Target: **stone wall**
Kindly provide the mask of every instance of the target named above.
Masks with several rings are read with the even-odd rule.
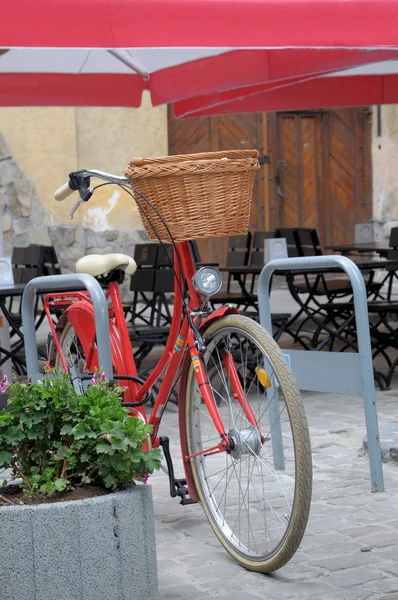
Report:
[[[29,244],[54,245],[63,273],[73,272],[77,260],[85,254],[116,252],[123,252],[133,255],[135,243],[148,239],[138,220],[136,229],[123,230],[119,229],[106,229],[102,231],[97,231],[78,225],[72,225],[68,226],[58,221],[52,213],[41,205],[36,195],[34,187],[28,178],[24,175],[12,155],[3,137],[0,133],[0,207],[2,219],[4,250],[5,256],[11,256],[13,246],[27,247]]]

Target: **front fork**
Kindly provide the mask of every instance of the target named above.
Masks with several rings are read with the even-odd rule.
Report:
[[[207,456],[226,451],[232,451],[234,442],[229,438],[218,410],[207,374],[203,359],[203,354],[199,351],[192,328],[188,330],[188,346],[195,375],[202,396],[211,417],[220,436],[221,440],[217,445],[210,447],[191,455],[185,457],[186,462],[199,455]],[[226,347],[222,352],[223,363],[226,375],[230,380],[232,391],[232,396],[240,405],[249,423],[256,428],[263,443],[264,438],[261,434],[257,421],[244,392],[236,367],[232,354]]]

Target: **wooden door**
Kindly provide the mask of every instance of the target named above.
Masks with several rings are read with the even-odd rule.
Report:
[[[236,149],[257,149],[262,157],[266,152],[266,145],[264,141],[266,134],[266,122],[262,113],[186,119],[175,119],[169,108],[168,128],[169,154],[177,154]],[[263,230],[267,227],[265,223],[266,215],[266,194],[268,190],[266,170],[266,165],[263,163],[255,179],[250,224],[250,230]],[[197,241],[203,261],[224,264],[227,251],[228,238],[211,238]]]
[[[317,229],[322,245],[349,243],[354,241],[355,224],[367,222],[372,215],[371,158],[371,133],[370,112],[365,109],[341,109],[304,113],[280,113],[269,116],[272,175],[270,179],[270,222],[273,227],[313,227]]]
[[[255,182],[250,224],[250,230],[268,230],[277,227],[313,227],[317,229],[322,245],[347,243],[354,242],[355,223],[366,223],[372,216],[371,148],[371,116],[367,109],[347,109],[286,113],[230,115],[177,120],[169,110],[169,154],[188,153],[243,148],[257,148],[263,160]],[[203,261],[224,263],[228,241],[222,237],[198,241]],[[270,166],[264,160],[264,155],[269,155]]]

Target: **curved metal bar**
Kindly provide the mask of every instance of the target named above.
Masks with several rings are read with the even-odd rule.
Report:
[[[290,271],[329,267],[338,267],[346,273],[350,279],[353,290],[355,315],[358,341],[358,352],[360,363],[362,383],[362,393],[364,404],[371,478],[371,491],[384,491],[384,486],[375,393],[371,344],[370,339],[366,287],[360,271],[353,261],[343,256],[332,256],[299,257],[295,258],[273,260],[268,263],[261,272],[258,283],[258,296],[260,323],[272,334],[270,299],[270,286],[271,278],[275,271]],[[274,445],[278,444],[277,438]]]
[[[103,291],[97,280],[92,275],[76,273],[72,274],[38,277],[33,279],[26,285],[22,299],[22,318],[28,378],[39,373],[38,354],[35,331],[34,306],[37,293],[86,289],[89,293],[94,307],[95,323],[99,360],[99,364],[108,379],[112,379],[113,373],[111,356],[108,309],[107,302]]]

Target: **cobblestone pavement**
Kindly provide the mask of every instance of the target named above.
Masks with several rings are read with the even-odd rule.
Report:
[[[220,545],[207,522],[200,505],[180,506],[178,500],[169,498],[167,477],[161,472],[154,474],[150,480],[153,490],[156,525],[160,591],[162,599],[177,600],[215,598],[222,600],[289,599],[356,600],[398,600],[398,463],[391,462],[384,465],[386,493],[372,494],[370,489],[368,456],[361,450],[365,429],[362,398],[350,396],[335,396],[331,394],[305,393],[304,400],[310,427],[314,466],[313,501],[309,523],[301,547],[288,565],[273,575],[250,573],[234,563]],[[177,427],[176,410],[172,407],[165,413],[161,433],[169,436],[177,476],[182,476]],[[398,420],[397,390],[376,393],[380,425]]]

